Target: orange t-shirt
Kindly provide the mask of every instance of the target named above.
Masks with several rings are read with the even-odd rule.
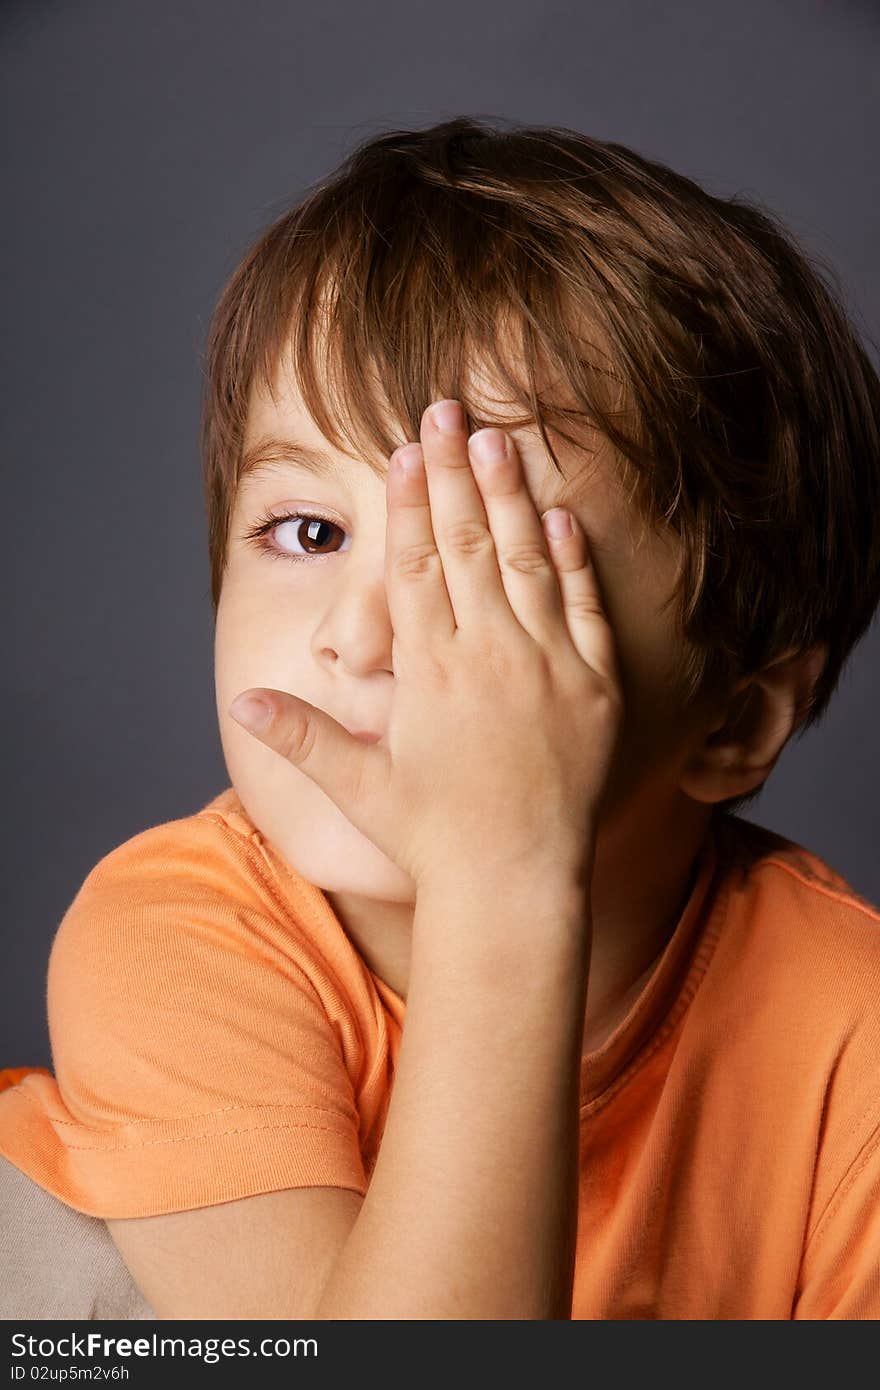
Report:
[[[686,907],[646,987],[612,1036],[582,1063],[581,1180],[573,1319],[880,1318],[880,914],[819,858],[787,839],[730,814],[715,814]],[[103,1218],[169,1213],[290,1187],[337,1186],[365,1193],[380,1143],[406,1006],[365,964],[321,891],[298,875],[253,825],[230,787],[196,814],[147,829],[108,854],[91,871],[59,925],[48,965],[48,1011],[55,1073],[8,1071],[0,1099],[0,1153],[73,1208]]]

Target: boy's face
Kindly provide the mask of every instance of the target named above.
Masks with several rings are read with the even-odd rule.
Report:
[[[274,381],[275,400],[253,391],[243,451],[271,439],[288,440],[330,456],[335,467],[327,478],[288,461],[242,479],[235,502],[215,636],[215,680],[220,736],[231,783],[255,826],[302,876],[323,890],[400,903],[414,901],[414,882],[367,840],[307,776],[243,729],[226,711],[237,694],[258,685],[285,690],[320,708],[350,729],[386,732],[393,692],[392,633],[384,586],[385,484],[365,463],[341,453],[319,434],[288,375]],[[606,829],[637,839],[668,813],[678,794],[677,775],[685,734],[675,682],[683,654],[671,607],[659,613],[674,584],[675,554],[670,542],[642,528],[615,482],[605,454],[593,455],[553,439],[564,476],[554,468],[536,426],[512,430],[538,513],[559,504],[571,507],[584,528],[617,645],[627,710],[618,755],[604,810]],[[244,535],[265,517],[289,512],[315,513],[331,522],[317,525],[302,519],[284,522],[260,539],[272,554]]]

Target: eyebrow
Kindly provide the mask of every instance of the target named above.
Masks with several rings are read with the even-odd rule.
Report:
[[[255,482],[262,477],[283,471],[291,466],[298,467],[324,480],[338,480],[343,469],[354,467],[357,461],[342,455],[342,465],[322,450],[305,445],[291,438],[283,436],[264,437],[243,453],[238,486]],[[603,546],[595,540],[591,540],[592,547],[601,550]],[[564,505],[560,500],[551,505]]]
[[[243,454],[239,478],[240,483],[247,479],[253,481],[262,475],[292,466],[296,466],[326,480],[338,478],[341,470],[339,463],[323,451],[304,445],[293,439],[282,437],[268,437],[259,441]]]

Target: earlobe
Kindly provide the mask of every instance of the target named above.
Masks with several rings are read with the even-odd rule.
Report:
[[[827,644],[821,643],[803,651],[790,650],[758,672],[741,679],[733,687],[724,705],[698,735],[681,770],[680,789],[694,800],[710,804],[752,792],[768,777],[789,738],[807,714],[813,690],[827,659]]]

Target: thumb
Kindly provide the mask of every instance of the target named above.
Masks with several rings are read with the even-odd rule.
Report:
[[[375,837],[384,821],[382,811],[389,799],[386,794],[390,777],[391,759],[387,750],[363,744],[328,714],[307,702],[279,689],[252,688],[236,697],[227,711],[242,726],[304,773],[323,790],[353,824],[387,852]]]

